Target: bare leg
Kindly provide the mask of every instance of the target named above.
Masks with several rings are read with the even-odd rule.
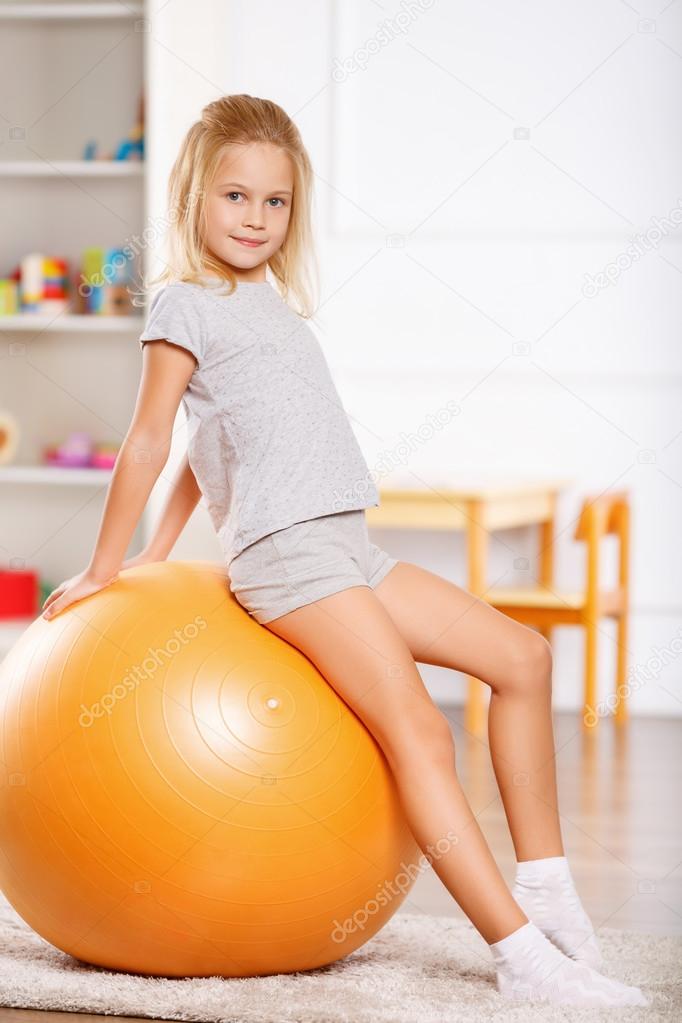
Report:
[[[435,871],[487,943],[499,941],[529,921],[506,885],[457,779],[452,732],[424,685],[409,648],[375,592],[369,586],[357,586],[306,605],[267,624],[267,628],[305,653],[376,738],[393,772],[410,828],[420,848],[432,847],[451,830],[458,836],[447,852],[432,859]]]
[[[540,634],[505,615],[449,581],[414,564],[400,561],[374,590],[409,647],[415,661],[449,667],[476,676],[491,687],[488,721],[488,734],[493,765],[518,861],[564,855],[558,814],[554,743],[551,708],[551,648]]]

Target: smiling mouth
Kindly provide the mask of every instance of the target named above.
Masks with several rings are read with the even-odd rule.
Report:
[[[231,236],[233,240],[237,241],[241,244],[252,247],[256,247],[260,245],[264,244],[264,241],[241,238],[235,236]]]

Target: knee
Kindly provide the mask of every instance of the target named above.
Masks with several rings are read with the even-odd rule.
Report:
[[[442,712],[435,708],[422,714],[411,715],[409,720],[391,734],[382,744],[388,759],[395,768],[404,764],[413,771],[415,763],[427,761],[441,763],[453,769],[455,761],[455,746],[450,724]]]
[[[550,643],[539,633],[525,626],[525,633],[512,649],[507,657],[505,674],[492,688],[498,692],[513,693],[517,695],[537,695],[551,692],[553,659]]]

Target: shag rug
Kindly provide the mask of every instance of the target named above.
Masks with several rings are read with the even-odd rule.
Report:
[[[90,966],[58,950],[31,930],[0,892],[0,1006],[33,1009],[222,1023],[444,1023],[448,1021],[563,1021],[682,1021],[682,994],[680,990],[682,939],[602,928],[599,933],[608,975],[641,987],[653,998],[650,1008],[608,1009],[553,1007],[546,1004],[508,1003],[495,991],[492,961],[486,944],[471,924],[450,918],[398,912],[374,938],[341,961],[310,972],[243,979],[177,979],[140,977]]]

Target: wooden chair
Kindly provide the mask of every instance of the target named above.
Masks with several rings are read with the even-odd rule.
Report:
[[[597,724],[601,716],[597,708],[597,643],[600,617],[611,617],[617,621],[617,652],[614,702],[609,699],[609,709],[613,709],[617,723],[625,722],[627,714],[626,697],[629,573],[630,515],[628,492],[621,491],[586,498],[582,507],[574,538],[585,542],[587,561],[585,591],[566,591],[554,586],[550,579],[549,585],[535,584],[521,588],[499,587],[489,589],[482,599],[519,622],[536,627],[550,641],[552,626],[570,624],[584,626],[585,632],[584,693],[583,723],[589,727]],[[609,533],[619,536],[618,585],[610,591],[602,588],[600,577],[600,540]]]

